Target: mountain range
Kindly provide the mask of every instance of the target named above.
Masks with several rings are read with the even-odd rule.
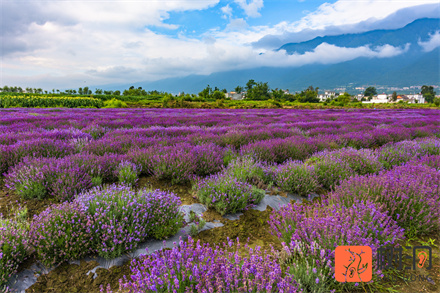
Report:
[[[139,82],[127,85],[104,86],[108,89],[124,89],[133,85],[148,90],[156,90],[176,93],[181,92],[198,93],[209,84],[212,87],[225,88],[230,91],[238,85],[244,86],[248,80],[268,82],[270,87],[288,89],[292,92],[304,89],[311,85],[323,88],[334,88],[349,84],[356,86],[371,85],[405,86],[426,84],[433,85],[440,85],[440,46],[428,49],[423,46],[431,37],[440,32],[440,18],[423,18],[415,21],[399,29],[387,30],[374,30],[362,33],[317,37],[310,40],[298,43],[286,43],[275,51],[283,50],[290,55],[300,55],[310,53],[323,44],[344,48],[358,48],[364,46],[373,50],[388,45],[401,50],[399,54],[388,57],[360,57],[347,61],[330,64],[315,63],[296,67],[264,67],[213,73],[209,75],[192,75],[176,78],[170,78],[152,82]]]

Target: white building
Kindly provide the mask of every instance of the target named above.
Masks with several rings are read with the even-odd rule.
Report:
[[[226,92],[226,97],[229,98],[231,98],[233,100],[242,100],[244,97],[244,93],[228,92],[227,94]]]
[[[416,101],[418,102],[416,103],[425,103],[425,99],[422,94],[413,94],[411,95],[412,94],[406,96],[411,100]]]

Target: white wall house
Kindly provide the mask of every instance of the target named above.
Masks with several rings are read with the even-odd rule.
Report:
[[[407,96],[410,100],[417,101],[417,103],[425,103],[425,99],[422,94],[413,94],[411,95],[407,95]]]
[[[233,100],[242,100],[244,97],[244,93],[228,92],[227,94],[226,92],[226,97],[229,98],[231,98]]]

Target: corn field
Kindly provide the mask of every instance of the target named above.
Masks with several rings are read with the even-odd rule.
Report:
[[[34,96],[23,96],[1,95],[0,98],[0,108],[21,107],[65,107],[69,108],[88,107],[94,107],[99,108],[103,107],[103,102],[98,99],[87,97],[79,97],[57,96],[48,96],[44,95]]]

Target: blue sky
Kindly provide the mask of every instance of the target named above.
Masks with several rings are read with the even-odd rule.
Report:
[[[285,43],[306,41],[320,36],[362,32],[374,29],[390,29],[402,27],[420,17],[439,17],[440,7],[438,0],[272,0],[111,0],[1,0],[1,60],[0,85],[65,89],[88,85],[125,84],[195,74],[210,74],[214,72],[265,66],[281,67],[320,63],[338,63],[360,57],[385,58],[405,52],[404,44],[400,47],[385,46],[378,48],[363,47],[349,48],[322,45],[302,55],[289,55],[276,49]],[[432,47],[440,46],[440,33],[434,35],[427,46]]]

